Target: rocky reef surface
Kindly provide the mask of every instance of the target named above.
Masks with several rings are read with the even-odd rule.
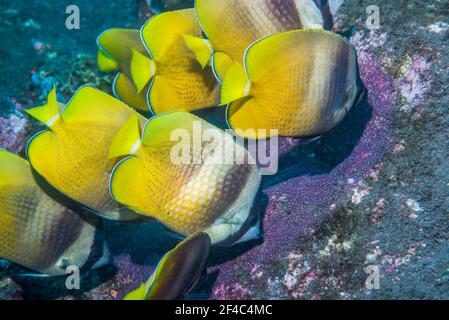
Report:
[[[190,298],[244,299],[449,299],[449,291],[448,109],[449,23],[445,1],[378,1],[354,0],[344,2],[335,17],[335,30],[348,36],[357,49],[361,75],[369,94],[336,130],[308,144],[292,139],[282,139],[279,174],[264,178],[264,186],[259,204],[264,230],[264,240],[212,252],[208,277]],[[64,31],[65,1],[43,1],[31,8],[25,1],[6,1],[0,3],[0,35],[6,40],[0,44],[0,54],[7,63],[0,65],[2,84],[0,88],[0,146],[20,153],[27,136],[36,128],[19,110],[41,100],[53,83],[58,82],[62,99],[68,98],[77,86],[87,82],[110,92],[111,77],[98,72],[95,63],[95,36],[108,27],[138,27],[139,21],[150,10],[158,11],[188,5],[186,1],[141,1],[139,6],[130,1],[69,1],[80,6],[82,19],[81,30]],[[114,265],[83,276],[81,291],[66,291],[63,279],[24,279],[10,276],[20,272],[17,267],[4,262],[0,265],[0,299],[28,298],[41,299],[113,299],[119,297],[122,290],[147,277],[160,256],[177,243],[158,223],[151,222],[144,224],[106,223],[107,239],[114,255]],[[380,10],[380,29],[368,30],[366,7],[376,4]],[[371,268],[379,271],[380,281],[378,289],[365,285]]]

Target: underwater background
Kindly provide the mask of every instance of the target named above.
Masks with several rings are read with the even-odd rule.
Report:
[[[365,101],[352,111],[338,127],[318,140],[305,144],[288,138],[282,139],[279,175],[264,178],[262,195],[259,205],[263,218],[264,239],[230,248],[213,250],[207,277],[189,298],[210,299],[449,299],[449,210],[448,134],[449,14],[447,1],[335,1],[342,5],[334,17],[335,29],[348,37],[357,50],[361,76],[369,94]],[[96,38],[102,31],[113,27],[138,28],[153,13],[192,6],[193,1],[66,0],[1,0],[0,5],[0,146],[16,153],[22,153],[26,141],[39,127],[20,111],[43,102],[53,84],[57,83],[61,101],[66,101],[79,86],[88,83],[110,93],[113,76],[99,72],[96,62]],[[161,256],[178,243],[160,224],[153,222],[142,225],[128,223],[106,222],[106,238],[114,257],[114,265],[91,272],[83,277],[80,291],[65,290],[65,279],[48,278],[32,279],[14,277],[21,269],[0,259],[0,299],[116,299],[123,288],[146,279]],[[81,10],[81,29],[67,31],[65,8],[73,3]],[[366,25],[366,7],[376,4],[380,9],[380,29],[370,31]],[[375,291],[366,287],[367,266],[379,266],[381,275],[380,288]]]

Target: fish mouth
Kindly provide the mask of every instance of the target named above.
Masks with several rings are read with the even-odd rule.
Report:
[[[260,200],[261,187],[260,187],[252,206],[249,214],[246,220],[238,231],[229,237],[222,241],[214,244],[214,247],[230,247],[237,244],[246,242],[251,241],[258,241],[263,239],[263,234],[261,221]]]
[[[362,82],[360,86],[359,87],[359,88],[356,99],[355,98],[356,103],[353,105],[356,107],[366,98],[368,94],[368,91]]]
[[[91,268],[94,270],[101,268],[108,265],[112,264],[112,255],[108,245],[107,245],[106,241],[103,241],[103,255],[93,264]]]
[[[104,233],[102,221],[100,226],[98,226],[96,231],[93,242],[90,249],[90,253],[85,263],[81,268],[81,273],[86,273],[90,270],[94,270],[112,264],[112,255],[108,245],[107,244]]]

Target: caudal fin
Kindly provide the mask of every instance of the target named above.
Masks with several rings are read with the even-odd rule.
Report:
[[[56,122],[60,117],[60,113],[59,109],[61,104],[57,102],[56,89],[57,88],[53,88],[50,92],[47,98],[47,104],[37,107],[25,110],[24,111],[31,116],[40,122],[51,128]]]
[[[132,79],[136,87],[138,93],[142,92],[142,91],[147,85],[151,79],[155,75],[156,69],[156,65],[154,61],[148,57],[138,51],[131,49],[132,52],[130,64],[130,70]]]
[[[219,83],[222,83],[225,75],[229,68],[233,65],[233,61],[231,57],[225,53],[221,52],[217,52],[213,55],[212,62],[212,67],[214,74],[217,79]]]
[[[185,43],[188,49],[193,53],[203,69],[206,67],[210,60],[213,53],[212,45],[209,40],[198,37],[183,34],[183,38]]]
[[[133,113],[133,114],[124,124],[119,130],[116,136],[113,140],[110,149],[109,154],[109,158],[113,158],[125,156],[134,154],[137,151],[141,144],[140,132],[139,127],[139,119],[137,113]]]
[[[226,72],[223,81],[221,92],[221,105],[225,105],[249,95],[251,87],[251,83],[247,76],[247,75],[243,66],[235,62]]]
[[[118,62],[109,57],[103,52],[99,49],[97,57],[97,62],[100,70],[104,72],[110,72],[119,70],[120,66],[119,66]]]

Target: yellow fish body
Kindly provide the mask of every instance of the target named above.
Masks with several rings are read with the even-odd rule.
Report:
[[[110,96],[98,90],[88,87],[82,87],[75,94],[65,107],[60,111],[57,103],[55,89],[50,93],[47,105],[27,110],[27,113],[48,126],[50,130],[39,133],[30,139],[27,145],[26,152],[32,167],[43,180],[63,195],[85,207],[109,219],[132,219],[138,216],[124,211],[119,204],[110,197],[108,187],[109,174],[119,159],[109,159],[108,155],[110,146],[117,131],[131,116],[138,117],[141,124],[145,123],[146,119],[140,116],[132,109]]]
[[[68,266],[76,266],[82,269],[91,267],[107,258],[100,227],[101,225],[100,219],[94,216],[90,217],[84,217],[66,208],[52,199],[43,192],[34,181],[29,163],[25,160],[4,150],[0,150],[0,257],[25,267],[33,271],[53,276],[64,275]]]
[[[305,137],[318,136],[329,131],[341,122],[353,105],[359,89],[357,84],[358,74],[356,52],[353,46],[345,39],[331,32],[320,30],[298,30],[275,35],[264,39],[249,47],[245,55],[245,68],[234,64],[228,71],[224,79],[222,91],[222,104],[228,104],[227,117],[228,124],[240,135],[249,138],[266,138],[271,130],[278,130],[279,136]]]
[[[142,137],[138,136],[137,119],[132,119],[123,126],[111,147],[111,156],[132,154],[117,165],[111,175],[110,190],[113,198],[137,212],[158,219],[170,229],[186,236],[202,231],[208,233],[214,244],[228,241],[236,236],[241,237],[246,222],[255,218],[256,214],[253,209],[254,200],[259,188],[261,177],[258,169],[248,152],[241,146],[235,143],[232,136],[189,113],[176,112],[155,117],[146,124]],[[208,135],[210,141],[195,141],[192,137],[199,133],[203,136]],[[234,159],[221,159],[223,155],[235,155]],[[236,159],[243,159],[240,163]],[[180,137],[184,138],[179,142]]]
[[[97,42],[100,49],[98,59],[100,68],[104,71],[111,71],[119,69],[120,73],[114,84],[114,90],[119,97],[129,104],[139,109],[148,111],[148,108],[154,115],[172,111],[192,111],[206,107],[215,106],[219,101],[220,90],[210,66],[200,65],[193,54],[184,43],[183,37],[196,37],[201,36],[202,32],[193,9],[186,9],[177,11],[167,12],[151,18],[142,28],[139,34],[138,30],[112,29],[100,35]],[[120,41],[125,37],[127,41]]]
[[[207,263],[211,247],[211,238],[205,233],[200,232],[189,237],[178,245],[164,256],[159,263],[147,282],[143,284],[137,289],[127,294],[124,298],[126,300],[174,300],[187,295],[193,290],[200,280]]]
[[[210,58],[213,53],[212,64],[217,77],[220,82],[226,71],[233,62],[241,64],[246,48],[259,39],[282,32],[299,29],[323,29],[323,20],[320,11],[312,0],[195,0],[195,8],[202,27],[208,39],[207,45],[201,45],[200,40],[187,39],[186,43],[196,55],[200,62],[204,65]]]

